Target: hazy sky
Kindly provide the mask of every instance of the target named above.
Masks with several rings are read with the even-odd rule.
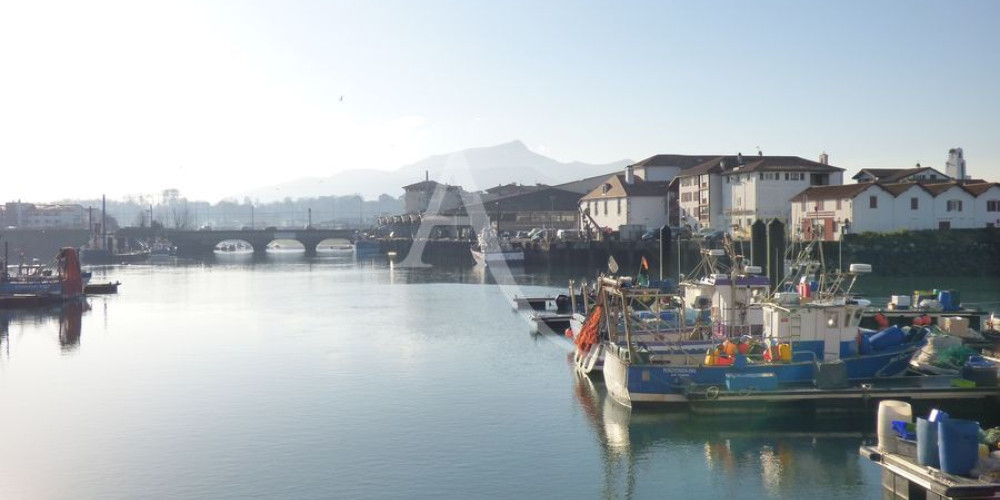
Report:
[[[394,168],[433,154],[520,139],[535,151],[565,161],[605,162],[662,153],[722,154],[763,152],[814,158],[826,150],[832,163],[852,171],[865,167],[943,166],[949,147],[964,147],[970,175],[1000,182],[1000,1],[765,2],[759,1],[621,2],[462,1],[281,1],[57,2],[5,0],[0,7],[0,201],[153,193],[173,186],[189,197],[215,200],[256,187],[355,168]]]

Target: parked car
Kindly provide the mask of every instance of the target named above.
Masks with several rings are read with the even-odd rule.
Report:
[[[560,240],[579,240],[581,237],[580,231],[576,229],[559,229],[556,233],[556,238]]]
[[[545,228],[543,229],[539,229],[538,232],[531,236],[531,241],[539,241],[549,239],[556,235],[555,234],[554,230],[549,228]]]
[[[278,229],[274,226],[268,226],[264,229],[267,231],[274,231]]]

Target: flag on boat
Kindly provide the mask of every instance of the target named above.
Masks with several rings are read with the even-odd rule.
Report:
[[[645,256],[642,256],[641,259],[641,265],[642,269],[647,270],[649,269],[649,264]]]

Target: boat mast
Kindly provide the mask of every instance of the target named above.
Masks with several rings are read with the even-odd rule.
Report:
[[[106,233],[106,196],[102,194],[102,216],[101,233],[102,239],[101,244],[101,248],[106,248],[107,244]]]

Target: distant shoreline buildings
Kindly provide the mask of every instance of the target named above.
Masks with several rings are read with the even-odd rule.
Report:
[[[79,205],[47,204],[40,204],[16,202],[9,202],[0,207],[0,228],[7,229],[86,229],[88,225],[85,215],[85,208]]]
[[[596,239],[610,235],[628,239],[663,226],[687,226],[704,234],[726,232],[737,238],[748,238],[750,225],[759,220],[781,220],[793,239],[840,240],[844,234],[855,232],[883,233],[892,231],[1000,227],[1000,184],[968,177],[962,148],[951,148],[943,171],[919,165],[913,168],[885,169],[862,168],[853,178],[855,184],[844,184],[844,168],[831,165],[825,152],[815,161],[796,156],[697,155],[659,154],[628,166],[622,171],[557,186],[500,186],[478,193],[491,223],[509,231],[541,227],[557,229],[579,229],[585,236]],[[441,185],[427,178],[422,182],[404,187],[408,216],[394,221],[419,222],[419,216],[429,211],[441,215],[459,216],[467,214],[463,201],[469,195],[459,186]],[[439,207],[430,206],[437,190],[441,190]],[[390,216],[379,222],[394,224]]]

